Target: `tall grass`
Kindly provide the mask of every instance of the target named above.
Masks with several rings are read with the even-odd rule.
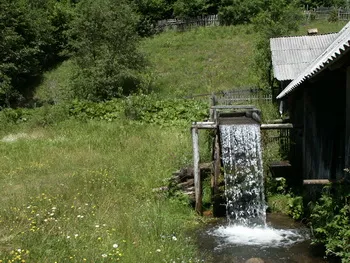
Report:
[[[155,126],[88,121],[83,123],[70,120],[60,123],[55,127],[28,129],[22,130],[21,136],[3,137],[0,146],[3,157],[0,167],[0,180],[2,199],[0,206],[0,260],[17,262],[65,262],[197,262],[194,243],[184,234],[196,221],[192,210],[186,203],[154,193],[151,189],[164,185],[167,177],[182,164],[190,159],[191,153],[188,132],[170,128],[159,129]]]

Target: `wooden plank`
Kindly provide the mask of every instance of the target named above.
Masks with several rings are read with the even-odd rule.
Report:
[[[306,179],[308,180],[303,180],[303,184],[306,185],[322,185],[329,184],[333,182],[335,182],[335,181],[327,179]]]
[[[217,106],[213,106],[210,108],[215,109],[255,109],[257,108],[253,105],[215,105]]]
[[[261,124],[260,128],[263,129],[291,129],[293,128],[293,124],[289,123],[284,123],[278,124],[275,123],[271,124]]]
[[[199,161],[199,147],[198,128],[193,126],[192,130],[193,150],[194,173],[194,177],[195,195],[195,210],[198,214],[202,215],[202,191],[200,174]]]
[[[193,122],[192,124],[192,128],[203,129],[215,129],[217,128],[217,124],[214,122]]]

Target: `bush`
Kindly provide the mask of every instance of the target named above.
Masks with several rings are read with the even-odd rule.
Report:
[[[161,99],[153,95],[140,95],[138,96],[130,96],[125,101],[125,114],[129,119],[136,120],[143,123],[150,123],[162,126],[183,125],[188,125],[194,121],[199,121],[208,117],[208,111],[207,113],[208,104],[201,101],[180,99]]]
[[[233,0],[229,1],[225,0],[223,4],[219,9],[219,15],[220,23],[224,25],[231,25],[242,24],[251,22],[254,17],[260,12],[262,1],[258,0],[245,1]]]
[[[311,220],[310,224],[313,231],[313,243],[325,245],[326,251],[326,255],[333,256],[337,256],[341,258],[343,263],[350,262],[350,224],[349,226],[350,218],[350,185],[333,185],[324,187],[322,196],[311,209]]]
[[[141,84],[140,75],[144,68],[146,62],[143,56],[138,50],[138,36],[136,31],[137,27],[138,17],[131,6],[126,1],[100,0],[102,1],[84,0],[78,3],[76,16],[72,23],[71,38],[70,44],[74,52],[74,63],[78,66],[73,79],[74,96],[79,99],[97,101],[107,100],[125,95],[128,95],[138,90]]]

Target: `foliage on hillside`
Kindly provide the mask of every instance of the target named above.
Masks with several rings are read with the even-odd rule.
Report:
[[[337,256],[342,259],[342,263],[346,263],[350,262],[350,227],[349,223],[350,219],[350,189],[348,184],[341,185],[337,185],[324,187],[322,196],[320,198],[316,203],[311,206],[311,222],[310,222],[313,232],[313,242],[316,244],[321,244],[325,246],[326,250],[326,255],[331,256]]]

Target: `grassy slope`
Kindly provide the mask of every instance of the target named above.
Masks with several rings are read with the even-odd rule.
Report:
[[[187,32],[168,32],[143,41],[142,49],[149,57],[154,68],[153,73],[155,77],[155,85],[160,93],[167,95],[178,95],[204,93],[220,90],[232,89],[234,87],[247,86],[256,84],[256,80],[252,71],[251,67],[253,56],[254,36],[250,26],[237,26],[235,27],[218,27],[200,28]]]
[[[187,32],[168,32],[143,41],[142,46],[143,51],[149,56],[153,67],[152,74],[155,78],[155,85],[160,93],[167,95],[184,95],[197,94],[242,87],[247,86],[253,86],[257,85],[258,81],[254,71],[254,63],[255,43],[257,35],[249,25],[243,26],[217,27],[200,28]],[[298,31],[290,35],[305,35],[308,28],[318,28],[320,34],[337,32],[344,26],[346,22],[331,23],[323,21],[315,21],[310,23],[301,25]]]

